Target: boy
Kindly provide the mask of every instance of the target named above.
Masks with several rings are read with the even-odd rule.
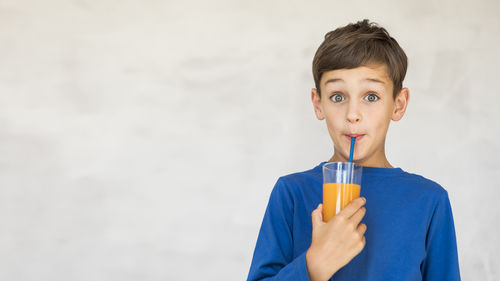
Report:
[[[403,117],[409,100],[409,89],[401,87],[407,68],[407,57],[399,45],[383,28],[366,20],[328,32],[313,59],[313,72],[315,84],[311,96],[316,118],[325,120],[335,150],[329,162],[348,161],[351,137],[357,138],[352,161],[363,166],[361,189],[361,197],[353,201],[327,223],[323,222],[322,211],[322,163],[310,170],[289,175],[279,178],[271,194],[259,234],[249,274],[248,280],[422,280],[460,280],[454,224],[447,192],[438,184],[421,176],[409,173],[391,165],[385,155],[385,139],[390,121],[398,121]]]

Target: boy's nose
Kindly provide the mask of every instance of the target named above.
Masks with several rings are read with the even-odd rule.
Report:
[[[346,117],[348,122],[355,123],[361,121],[361,115],[356,105],[350,104],[348,108],[347,115]]]

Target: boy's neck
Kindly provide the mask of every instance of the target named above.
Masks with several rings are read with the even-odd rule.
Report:
[[[353,161],[353,162],[359,165],[366,167],[387,168],[394,168],[388,161],[384,155],[383,157],[379,157],[379,159],[372,159],[364,161],[365,162]],[[330,158],[329,162],[348,162],[348,159],[345,158],[338,154],[334,153],[334,155]]]

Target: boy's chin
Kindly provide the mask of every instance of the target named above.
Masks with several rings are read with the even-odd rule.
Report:
[[[357,164],[363,163],[365,160],[366,159],[362,156],[364,155],[353,155],[353,162]],[[346,160],[349,161],[349,159]]]
[[[337,155],[333,157],[332,157],[331,161],[334,162],[349,162],[349,155]],[[360,156],[353,155],[353,162],[357,164],[363,161],[364,159]]]

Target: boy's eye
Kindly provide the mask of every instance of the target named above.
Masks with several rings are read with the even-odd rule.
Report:
[[[342,95],[338,94],[333,94],[335,95],[332,95],[330,99],[334,102],[340,102],[344,100],[344,97]]]
[[[370,94],[366,96],[365,99],[366,100],[370,102],[374,102],[380,98],[376,95],[374,94]]]

